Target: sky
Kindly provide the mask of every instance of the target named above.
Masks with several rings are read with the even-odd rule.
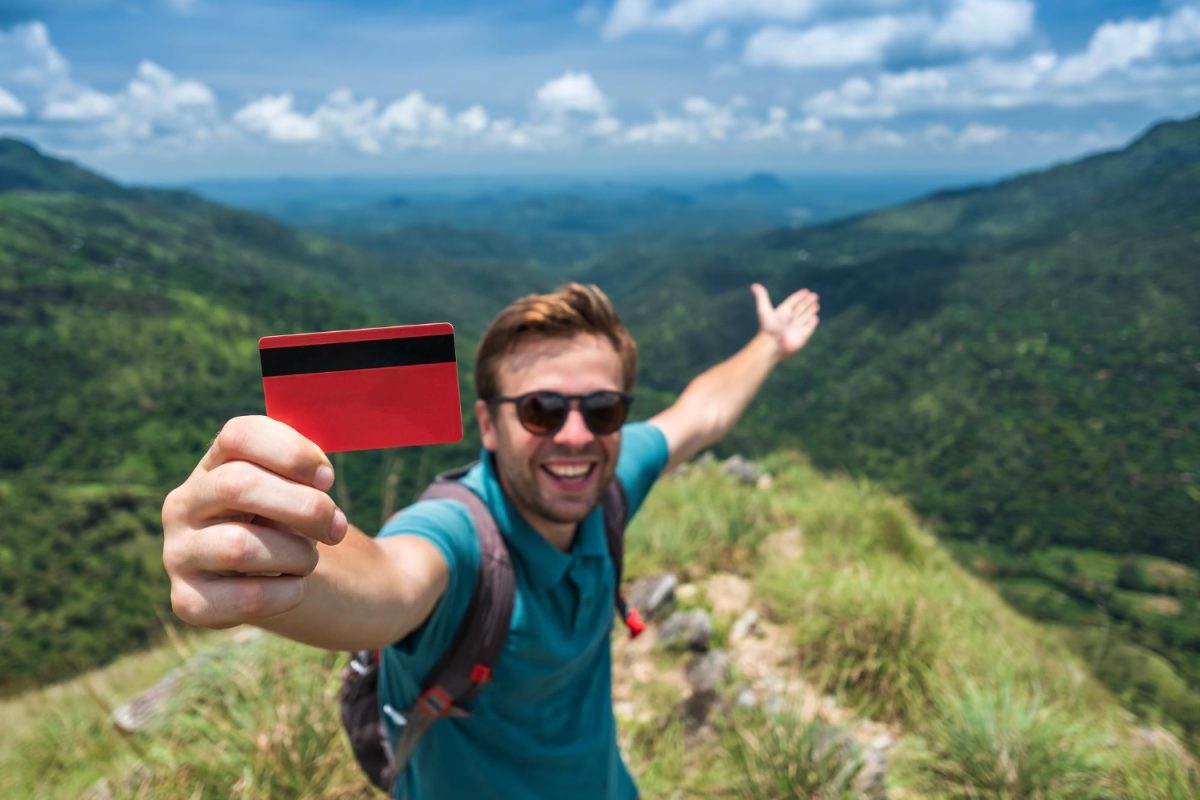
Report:
[[[206,178],[354,175],[543,173],[597,175],[766,169],[778,172],[999,174],[1042,166],[1125,144],[1157,121],[1200,115],[1200,0],[520,0],[367,0],[0,0],[0,135],[21,138],[127,181],[157,183]]]

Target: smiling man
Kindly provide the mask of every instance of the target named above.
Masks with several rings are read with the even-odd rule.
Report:
[[[619,754],[611,697],[610,640],[615,574],[607,549],[600,503],[611,481],[619,480],[632,518],[659,475],[716,442],[731,429],[776,363],[803,348],[818,324],[818,297],[803,289],[773,308],[764,288],[753,286],[761,329],[738,353],[694,379],[673,405],[645,423],[625,424],[637,365],[636,346],[605,295],[596,287],[569,283],[552,294],[522,297],[499,314],[482,337],[476,360],[477,414],[483,445],[482,459],[461,480],[486,503],[510,552],[516,579],[515,601],[505,645],[487,688],[473,699],[471,717],[441,719],[422,739],[396,783],[396,797],[633,798],[637,790]],[[167,497],[163,507],[164,555],[176,614],[190,623],[216,628],[249,623],[324,649],[381,649],[380,703],[406,709],[419,694],[422,680],[451,644],[471,600],[481,552],[469,509],[453,500],[424,500],[392,516],[374,540],[351,526],[326,493],[335,479],[327,456],[295,430],[265,417],[242,417],[227,423],[188,480]]]

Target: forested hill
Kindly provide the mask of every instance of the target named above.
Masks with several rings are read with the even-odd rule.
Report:
[[[597,268],[596,276],[625,271],[612,289],[642,344],[647,378],[658,387],[680,387],[692,374],[701,355],[725,352],[756,325],[746,285],[765,276],[776,297],[800,285],[821,293],[823,325],[797,363],[778,370],[726,446],[741,450],[761,442],[801,447],[822,466],[877,480],[906,495],[970,565],[998,582],[1008,599],[1034,615],[1071,626],[1090,663],[1134,705],[1156,706],[1200,720],[1200,481],[1200,139],[1200,118],[1156,126],[1129,147],[996,184],[948,193],[830,225],[747,238],[723,249],[689,253],[628,253]]]
[[[256,346],[257,338],[271,333],[449,320],[460,330],[460,358],[471,358],[472,339],[506,299],[540,285],[519,266],[444,270],[441,260],[368,254],[332,239],[300,232],[260,215],[227,209],[186,193],[127,188],[11,140],[0,142],[0,487],[0,685],[57,678],[102,661],[146,640],[161,628],[152,608],[165,609],[167,585],[158,562],[158,509],[164,492],[184,479],[223,420],[237,413],[262,413]],[[379,453],[345,461],[346,484],[366,487],[355,499],[364,526],[380,515]],[[416,463],[399,472],[393,500],[421,479]],[[467,445],[439,454],[442,459],[465,459],[473,449]]]
[[[821,292],[824,324],[798,368],[779,371],[742,436],[743,442],[778,437],[800,443],[823,463],[873,475],[908,491],[925,511],[941,518],[943,533],[1009,542],[1019,533],[1027,547],[1062,541],[1120,552],[1149,552],[1200,565],[1200,540],[1196,529],[1200,443],[1194,432],[1200,419],[1200,232],[1200,119],[1158,126],[1128,148],[991,186],[943,194],[878,213],[809,230],[782,231],[717,252],[689,254],[687,269],[672,253],[612,284],[627,317],[642,335],[648,375],[659,386],[681,385],[694,370],[695,354],[712,354],[753,328],[753,309],[743,296],[747,282],[764,274],[775,292],[806,285]]]

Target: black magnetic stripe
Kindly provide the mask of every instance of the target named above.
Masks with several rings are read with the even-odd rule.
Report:
[[[260,349],[263,378],[288,375],[455,362],[453,334],[438,335]]]

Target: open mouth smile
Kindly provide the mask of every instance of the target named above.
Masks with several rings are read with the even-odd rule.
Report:
[[[540,470],[551,479],[552,483],[563,490],[576,491],[586,487],[596,470],[597,464],[593,462],[558,462],[551,464],[541,464]]]

